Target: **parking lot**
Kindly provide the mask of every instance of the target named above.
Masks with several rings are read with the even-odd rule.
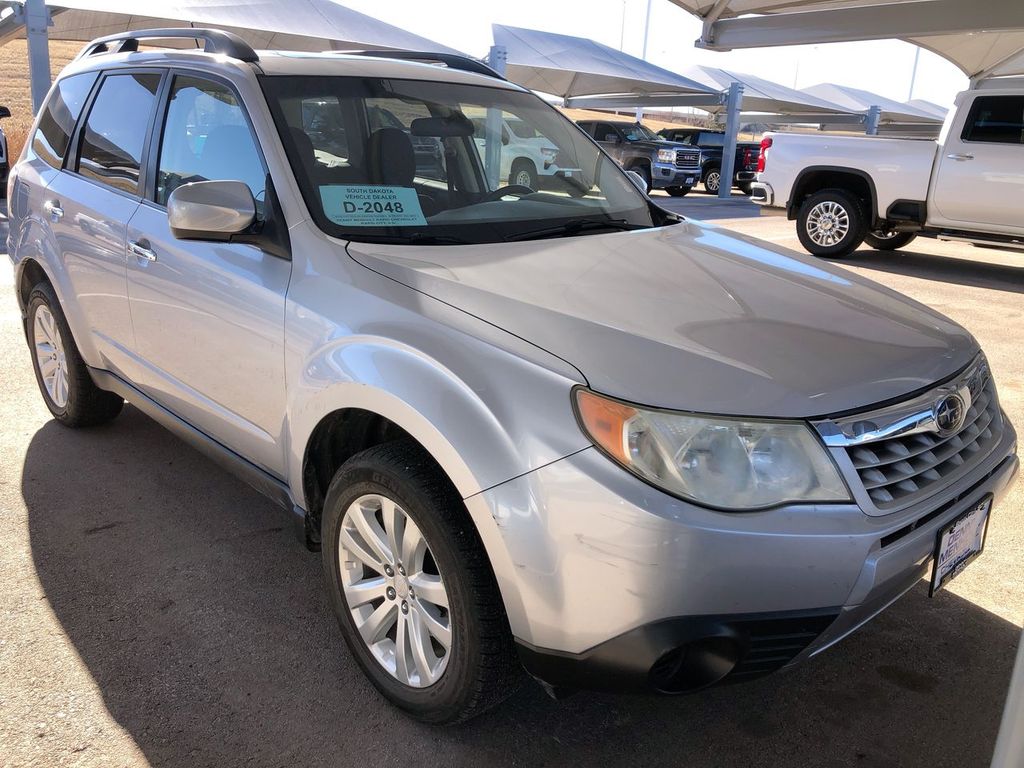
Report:
[[[576,765],[867,766],[982,766],[989,762],[1024,616],[1024,482],[994,511],[985,554],[946,590],[930,600],[924,583],[861,631],[798,670],[681,698],[615,697],[583,693],[556,703],[530,682],[504,706],[460,728],[440,730],[413,723],[382,701],[347,654],[322,590],[319,557],[301,548],[278,509],[130,407],[108,427],[72,432],[52,423],[36,388],[19,322],[9,261],[0,257],[0,446],[0,766],[104,765],[273,766],[351,765],[540,766]],[[861,250],[846,265],[944,312],[971,330],[987,352],[1005,409],[1019,428],[1024,424],[1024,359],[1019,348],[1024,319],[1024,255],[919,239],[902,253]],[[668,204],[697,215],[730,216],[715,223],[797,249],[793,223],[735,202],[740,218],[710,198],[694,195]]]

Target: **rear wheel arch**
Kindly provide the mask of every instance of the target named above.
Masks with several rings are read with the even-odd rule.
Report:
[[[828,166],[811,166],[801,171],[794,183],[787,207],[787,216],[791,221],[796,218],[803,202],[810,196],[827,189],[842,189],[858,199],[869,218],[869,224],[873,229],[878,223],[877,194],[874,183],[869,174],[859,169]]]
[[[39,261],[31,257],[26,257],[21,262],[16,282],[17,288],[17,295],[20,309],[24,312],[27,306],[32,289],[37,285],[44,282],[53,286],[49,276]]]

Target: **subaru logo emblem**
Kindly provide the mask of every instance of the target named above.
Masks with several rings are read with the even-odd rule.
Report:
[[[963,399],[957,394],[949,394],[938,400],[934,406],[933,411],[937,431],[943,436],[954,434],[960,430],[966,417],[967,410]]]

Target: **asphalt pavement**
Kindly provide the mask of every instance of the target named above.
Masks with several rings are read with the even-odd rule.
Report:
[[[750,683],[674,698],[604,696],[582,693],[556,703],[528,682],[507,704],[460,728],[437,729],[412,722],[381,701],[347,653],[322,591],[318,557],[301,548],[278,509],[130,407],[109,426],[72,432],[50,420],[33,379],[12,286],[12,270],[4,257],[0,270],[0,766],[574,766],[985,766],[990,759],[1024,613],[1022,483],[993,514],[986,553],[947,589],[930,600],[924,583],[855,635],[798,669]],[[1006,411],[1024,427],[1024,364],[1019,341],[1024,322],[1024,256],[918,240],[903,254],[859,253],[849,265],[951,315],[974,332],[988,352]],[[756,215],[718,222],[796,248],[791,221]]]

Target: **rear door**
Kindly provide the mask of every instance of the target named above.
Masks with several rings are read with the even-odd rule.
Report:
[[[1010,95],[989,95],[979,92],[968,96],[958,111],[967,118],[953,122],[940,152],[932,188],[929,222],[977,230],[990,228],[994,231],[1024,232],[1024,94]]]
[[[268,170],[239,96],[230,84],[208,75],[174,71],[169,79],[151,149],[153,179],[144,201],[130,221],[127,235],[129,247],[128,288],[137,351],[145,366],[143,388],[153,398],[203,432],[275,475],[282,476],[284,464],[281,442],[285,410],[284,359],[284,307],[292,262],[247,244],[176,240],[170,232],[166,207],[171,192],[183,184],[205,180],[238,180],[249,185],[257,202],[258,215],[263,215]]]
[[[101,359],[89,361],[134,380],[137,373],[131,353],[133,337],[126,290],[126,225],[139,205],[143,162],[148,133],[155,113],[156,97],[163,74],[157,70],[115,70],[104,75],[94,91],[67,157],[64,170],[55,176],[42,196],[43,215],[53,229],[64,273],[74,297],[66,303],[80,314],[77,333],[88,333],[88,339],[79,338],[79,346],[90,345]]]

